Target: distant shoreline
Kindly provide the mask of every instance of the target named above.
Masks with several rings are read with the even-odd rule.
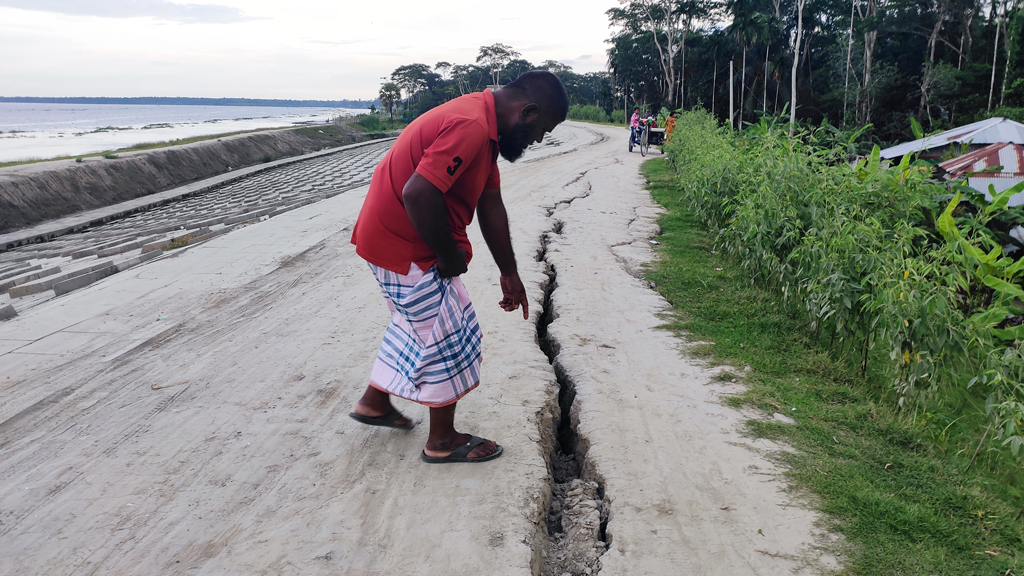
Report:
[[[132,105],[192,105],[215,106],[251,106],[274,107],[330,107],[363,109],[377,104],[377,100],[296,100],[274,99],[224,98],[160,97],[6,97],[0,96],[0,103],[76,104],[109,104]]]

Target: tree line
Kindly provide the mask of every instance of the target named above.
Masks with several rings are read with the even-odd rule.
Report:
[[[481,47],[474,63],[437,62],[433,66],[421,63],[402,65],[395,69],[382,85],[378,96],[382,111],[391,118],[407,121],[440,104],[464,94],[480,91],[489,86],[507,83],[527,71],[540,69],[550,71],[558,76],[566,87],[572,105],[580,106],[591,105],[606,110],[613,109],[614,97],[610,74],[603,72],[578,74],[571,67],[554,60],[549,60],[536,64],[522,58],[522,54],[509,45],[498,43]]]
[[[763,115],[790,116],[796,121],[848,126],[872,125],[872,137],[883,142],[911,138],[911,117],[930,131],[944,129],[998,114],[1024,122],[1024,76],[1020,67],[1024,13],[1020,0],[623,0],[620,6],[606,12],[614,29],[610,42],[609,65],[615,93],[622,103],[677,109],[705,108],[725,123],[731,119],[738,129]]]
[[[1024,0],[620,0],[620,6],[607,11],[610,28],[607,72],[580,74],[552,59],[535,65],[506,43],[481,47],[473,63],[408,64],[395,69],[379,91],[382,108],[407,120],[454,97],[508,81],[531,69],[548,69],[563,79],[573,105],[597,107],[621,122],[627,109],[637,106],[653,110],[703,108],[739,129],[767,114],[799,122],[848,127],[872,126],[867,134],[880,143],[911,139],[911,117],[931,132],[998,115],[1024,122],[1024,71],[1021,66],[1024,31]]]

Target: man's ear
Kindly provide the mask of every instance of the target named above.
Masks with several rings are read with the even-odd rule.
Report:
[[[539,116],[540,108],[538,104],[534,103],[529,103],[523,107],[520,114],[520,121],[527,123],[534,121]]]

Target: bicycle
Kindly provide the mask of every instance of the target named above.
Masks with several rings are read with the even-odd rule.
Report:
[[[652,120],[651,118],[643,118],[635,129],[631,131],[628,149],[631,153],[635,145],[640,146],[642,156],[645,156],[647,151],[649,148],[649,138],[648,134],[649,130],[649,126]]]

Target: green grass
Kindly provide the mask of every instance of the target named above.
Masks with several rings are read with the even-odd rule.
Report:
[[[355,121],[350,124],[351,128],[370,134],[380,134],[402,129],[408,124],[397,120],[393,120],[389,117],[385,115],[373,114],[360,114],[355,117]]]
[[[715,233],[704,228],[685,205],[681,205],[670,166],[661,158],[643,164],[653,198],[668,209],[661,219],[660,259],[648,272],[648,277],[671,304],[676,314],[668,327],[688,339],[714,342],[697,348],[711,363],[753,368],[740,378],[749,388],[729,402],[761,409],[768,417],[776,411],[797,419],[797,426],[762,420],[748,421],[748,433],[785,442],[797,450],[775,455],[785,466],[796,490],[814,495],[810,500],[822,509],[830,529],[843,535],[843,574],[884,575],[1024,575],[1024,521],[1017,517],[1023,494],[997,472],[1001,467],[984,451],[967,471],[973,450],[941,414],[924,417],[898,409],[887,384],[862,377],[854,359],[845,358],[814,337],[797,311],[788,309],[779,293],[751,284],[747,273],[735,262],[714,250]]]
[[[575,122],[580,122],[601,125],[609,126],[622,127],[628,128],[628,126],[620,122],[615,122],[607,121],[609,122],[588,120],[570,119]]]
[[[195,232],[173,238],[167,243],[160,245],[160,249],[166,252],[172,250],[188,246],[193,242],[205,235],[200,232]]]

